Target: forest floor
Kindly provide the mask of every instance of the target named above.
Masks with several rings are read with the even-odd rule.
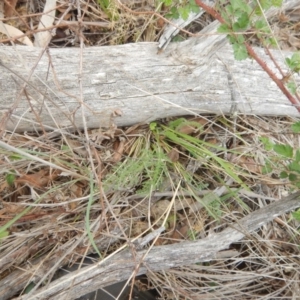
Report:
[[[125,128],[87,129],[89,141],[81,131],[64,135],[36,132],[3,131],[1,140],[13,148],[0,148],[1,169],[0,180],[0,299],[9,299],[24,295],[47,285],[59,268],[82,261],[88,255],[97,253],[100,261],[112,257],[141,238],[148,238],[145,248],[151,253],[155,248],[205,239],[239,222],[248,215],[299,190],[300,156],[299,121],[288,117],[237,116],[211,115],[185,116],[160,120],[147,124],[138,124]],[[278,215],[253,232],[245,232],[243,238],[231,244],[222,255],[211,260],[153,272],[150,265],[145,277],[134,280],[140,290],[153,290],[158,299],[286,299],[298,299],[300,292],[299,228],[300,210]],[[157,42],[169,17],[178,11],[177,2],[170,6],[161,5],[154,1],[101,1],[77,1],[58,0],[56,4],[53,34],[49,47],[79,47],[82,37],[86,46],[103,46],[139,42]],[[0,34],[0,42],[5,45],[16,41],[12,36],[24,35],[27,39],[21,40],[27,45],[34,44],[35,36],[46,1],[25,0],[7,1],[2,10],[4,24],[11,25]],[[300,6],[297,10],[283,12],[272,20],[270,24],[282,50],[296,51],[300,49]],[[205,14],[193,22],[174,38],[173,42],[179,42],[198,32],[213,20]],[[70,175],[62,169],[78,174],[80,178]],[[82,23],[76,22],[79,14]],[[4,32],[9,27],[10,33]]]

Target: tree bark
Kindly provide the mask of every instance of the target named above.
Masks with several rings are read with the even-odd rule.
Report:
[[[90,128],[109,127],[113,121],[118,127],[173,116],[209,113],[220,114],[229,114],[235,101],[239,113],[246,114],[299,116],[298,112],[289,102],[274,83],[255,61],[250,59],[240,62],[234,60],[232,51],[224,36],[214,35],[217,24],[213,22],[201,32],[204,36],[193,38],[181,43],[172,43],[163,53],[157,53],[157,43],[142,43],[103,47],[51,49],[43,52],[43,49],[20,46],[11,47],[5,46],[0,47],[0,73],[2,128],[19,131],[64,128],[82,128],[86,126]],[[284,72],[288,72],[281,51],[271,51]],[[255,49],[276,74],[280,73],[262,49]],[[233,86],[229,84],[229,73],[233,79]],[[284,57],[291,56],[290,52],[283,52]],[[296,84],[300,83],[299,76],[296,76]],[[233,99],[233,89],[238,98]]]

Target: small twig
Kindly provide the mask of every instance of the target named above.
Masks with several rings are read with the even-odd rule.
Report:
[[[199,0],[195,0],[196,4],[202,8],[209,14],[214,18],[220,22],[220,23],[224,24],[225,22],[223,18],[221,16],[214,8],[207,5],[203,2]]]
[[[268,48],[269,47],[265,47],[266,54],[268,55],[273,62],[275,66],[281,74],[283,78],[286,76],[283,72],[281,68],[280,68],[278,64],[274,58],[271,52]]]
[[[165,227],[163,226],[162,226],[157,229],[154,230],[145,236],[137,239],[137,240],[134,241],[134,245],[136,245],[136,249],[138,250],[142,250],[150,241],[161,235],[162,232],[165,231]]]
[[[286,88],[283,83],[266,64],[255,52],[253,48],[246,42],[243,44],[245,45],[249,55],[257,61],[257,62],[262,68],[277,85],[285,96],[286,96],[299,112],[300,112],[300,104],[291,94]]]

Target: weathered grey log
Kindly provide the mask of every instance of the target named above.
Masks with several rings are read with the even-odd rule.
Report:
[[[258,229],[262,226],[276,217],[284,213],[295,209],[300,206],[299,198],[300,191],[279,201],[274,202],[250,214],[219,233],[213,234],[203,239],[191,242],[182,242],[175,245],[159,246],[155,247],[148,252],[147,250],[133,252],[129,250],[125,250],[115,255],[109,259],[104,260],[65,276],[60,279],[53,282],[48,286],[28,295],[24,295],[16,299],[23,300],[60,299],[73,299],[87,293],[117,282],[128,279],[135,270],[137,275],[145,274],[147,270],[156,271],[166,270],[173,267],[184,266],[212,260],[218,257],[220,251],[228,248],[231,244],[240,240],[246,235]]]
[[[118,125],[129,125],[141,122],[149,122],[156,119],[172,116],[207,113],[224,114],[230,113],[233,102],[231,91],[228,82],[228,72],[232,73],[234,83],[233,87],[238,95],[238,111],[243,114],[299,116],[299,114],[268,76],[255,61],[249,59],[241,62],[235,61],[230,47],[225,37],[218,35],[211,35],[216,29],[216,23],[212,23],[202,31],[204,36],[193,38],[181,43],[173,43],[164,52],[157,54],[157,43],[142,43],[114,46],[85,48],[81,50],[77,48],[51,49],[45,54],[42,49],[18,46],[14,47],[4,46],[0,47],[0,56],[1,120],[6,121],[5,117],[9,116],[9,120],[5,123],[7,129],[19,131],[41,129],[42,125],[46,129],[73,127],[83,128],[85,125],[90,128],[107,127],[111,124],[113,114],[123,113],[113,120]],[[273,55],[285,72],[284,59],[279,51],[273,51]],[[261,48],[256,50],[278,75],[269,58]],[[299,84],[300,80],[298,75],[295,82]],[[283,53],[286,57],[292,53]],[[35,74],[29,76],[32,69]],[[21,89],[25,82],[27,87]],[[79,66],[82,56],[82,67]]]
[[[80,128],[84,126],[81,109],[83,110],[88,128],[108,127],[114,111],[123,113],[114,120],[117,125],[129,125],[140,122],[146,122],[170,116],[207,113],[229,114],[232,104],[231,94],[228,82],[228,72],[224,64],[228,65],[236,83],[235,88],[241,96],[238,100],[238,111],[245,114],[270,115],[283,115],[298,116],[298,112],[289,102],[265,72],[254,62],[249,59],[242,62],[234,61],[232,52],[229,47],[204,46],[200,38],[195,38],[183,43],[171,45],[164,53],[157,55],[155,43],[130,44],[112,47],[91,47],[83,50],[83,69],[81,78],[83,87],[83,106],[81,102],[79,84],[80,72],[79,67],[80,49],[49,49],[50,55],[43,56],[26,88],[27,98],[23,93],[18,101],[19,92],[27,77],[30,70],[35,64],[42,49],[23,47],[0,47],[0,56],[3,63],[16,73],[11,73],[4,69],[0,72],[1,94],[1,112],[6,114],[17,101],[17,108],[13,110],[10,120],[7,124],[7,129],[27,130],[36,128],[41,129],[40,121],[45,128],[76,126]],[[275,58],[282,62],[281,53],[274,52]],[[258,50],[269,65],[269,58],[265,56],[262,50]],[[24,58],[24,62],[19,61],[18,53]],[[49,65],[51,61],[53,68]]]

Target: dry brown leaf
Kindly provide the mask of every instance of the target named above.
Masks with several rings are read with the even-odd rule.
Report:
[[[179,132],[185,134],[191,134],[197,132],[199,129],[199,127],[195,125],[191,124],[187,124],[185,125],[184,125],[178,129]],[[203,126],[207,124],[208,122],[208,120],[201,118],[195,118],[195,119],[188,120],[194,122],[201,124]]]
[[[163,28],[165,24],[165,23],[164,19],[160,18],[158,18],[157,23],[157,27],[159,28]]]
[[[160,246],[166,244],[166,239],[162,238],[159,238],[155,241],[154,246]]]
[[[242,156],[237,156],[232,154],[228,156],[228,159],[234,163],[249,171],[250,172],[258,174],[261,174],[261,168],[252,157],[248,157],[244,155]]]
[[[120,137],[114,154],[112,158],[112,161],[115,163],[119,162],[121,159],[124,151],[125,139],[126,138]]]
[[[173,243],[177,243],[176,239],[177,240],[187,239],[188,237],[188,232],[189,228],[188,225],[184,225],[182,226],[178,226],[173,232],[171,236],[172,241],[170,242]]]
[[[161,200],[152,205],[150,211],[151,209],[151,216],[155,218],[155,219],[160,217],[168,208],[170,204],[170,201],[166,200]]]
[[[15,11],[15,8],[18,0],[6,0],[4,4],[4,15],[7,19],[8,18],[14,15]]]
[[[4,208],[0,210],[0,219],[7,219],[7,215],[15,215],[22,211],[23,209],[23,207],[20,207],[20,206],[10,202],[7,202],[3,201],[2,203],[3,207]]]
[[[33,174],[25,174],[16,179],[15,182],[17,184],[26,184],[32,187],[39,188],[37,189],[41,189],[46,186],[47,186],[50,181],[55,179],[58,175],[58,172],[52,172],[50,176],[49,173],[49,171],[44,169],[43,169],[38,172]]]
[[[73,197],[73,195],[77,198],[78,198],[82,197],[83,193],[82,186],[78,183],[75,184],[70,187],[71,194]],[[79,202],[70,202],[68,205],[69,209],[71,210],[75,210],[78,206]]]
[[[76,156],[76,154],[78,154],[83,157],[87,157],[88,155],[86,148],[83,145],[79,140],[71,139],[67,137],[66,136],[65,140],[67,143],[69,148],[74,151],[72,155]]]
[[[177,162],[179,159],[179,153],[177,149],[178,148],[172,148],[172,149],[168,154],[168,156],[172,162]]]
[[[189,134],[193,133],[199,129],[195,126],[191,125],[187,124],[189,125],[184,125],[181,127],[180,127],[178,131],[181,133],[185,134]]]
[[[210,121],[206,118],[199,117],[192,120],[192,121],[196,122],[204,126],[208,124],[209,122]]]
[[[133,229],[132,227],[131,232],[132,236],[137,236],[141,234],[146,231],[149,227],[148,223],[145,221],[136,221],[135,223],[134,221]]]
[[[215,138],[209,138],[211,139],[207,139],[206,142],[207,143],[214,145],[218,144],[220,142]]]

